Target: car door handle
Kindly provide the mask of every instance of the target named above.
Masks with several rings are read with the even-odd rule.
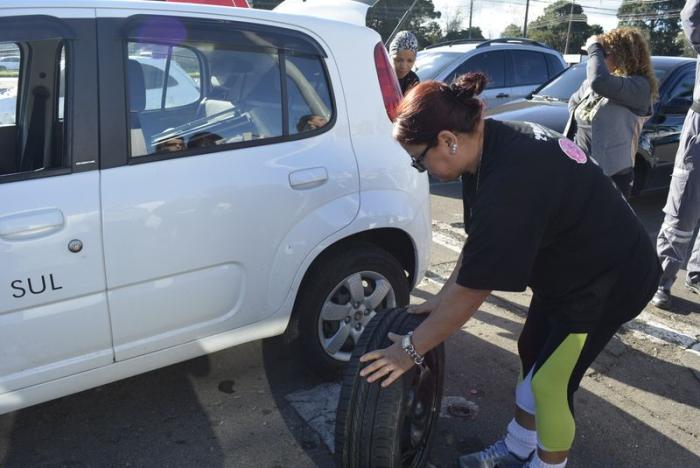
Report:
[[[8,240],[23,240],[50,235],[62,229],[65,224],[64,214],[58,209],[52,208],[17,213],[0,217],[0,238]]]
[[[305,190],[318,187],[324,184],[328,179],[328,174],[326,168],[322,167],[318,167],[314,168],[304,169],[291,172],[289,175],[289,182],[291,187],[296,190]]]
[[[496,98],[505,98],[509,97],[509,94],[504,93],[500,93],[496,95]]]

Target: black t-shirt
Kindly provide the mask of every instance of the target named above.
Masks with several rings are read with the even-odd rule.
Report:
[[[468,238],[463,250],[462,266],[456,282],[464,287],[489,290],[522,291],[528,286],[542,299],[567,307],[572,314],[598,308],[620,274],[620,265],[640,256],[645,274],[656,274],[658,262],[652,245],[641,223],[627,203],[600,169],[579,147],[559,134],[539,125],[526,122],[502,122],[486,119],[482,159],[477,175],[465,174],[463,178],[463,194],[466,206],[471,206],[471,218],[468,222]]]
[[[416,73],[410,70],[404,77],[398,80],[401,88],[402,94],[406,94],[409,89],[419,83],[420,79]]]

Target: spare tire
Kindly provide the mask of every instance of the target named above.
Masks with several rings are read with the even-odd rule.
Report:
[[[389,331],[402,335],[413,331],[427,316],[408,314],[404,308],[397,308],[376,315],[368,325],[354,350],[348,366],[345,370],[336,417],[335,452],[338,465],[344,468],[394,468],[405,467],[416,468],[426,466],[437,420],[440,412],[444,375],[444,348],[442,344],[425,355],[426,370],[414,367],[387,388],[382,388],[378,381],[370,384],[358,373],[367,364],[359,362],[359,357],[372,350],[384,348],[392,344],[387,335]]]

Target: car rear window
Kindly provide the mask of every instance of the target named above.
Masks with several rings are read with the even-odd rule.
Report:
[[[463,53],[448,52],[450,53],[431,51],[422,51],[418,53],[414,67],[415,72],[419,77],[421,81],[435,79],[440,72],[448,65],[459,58]]]
[[[546,82],[549,78],[544,54],[538,52],[523,50],[512,50],[511,55],[513,62],[513,69],[512,86],[535,85]]]

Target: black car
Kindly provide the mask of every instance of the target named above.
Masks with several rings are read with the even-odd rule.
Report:
[[[635,165],[635,180],[633,194],[637,195],[642,192],[667,188],[669,183],[684,118],[691,104],[695,77],[696,61],[690,58],[653,56],[652,62],[659,84],[659,98],[653,108],[653,113],[642,129]],[[541,124],[559,132],[563,132],[568,116],[567,104],[570,97],[579,87],[586,76],[586,62],[572,66],[537,89],[527,98],[502,105],[488,111],[486,115],[500,120],[527,121]]]

